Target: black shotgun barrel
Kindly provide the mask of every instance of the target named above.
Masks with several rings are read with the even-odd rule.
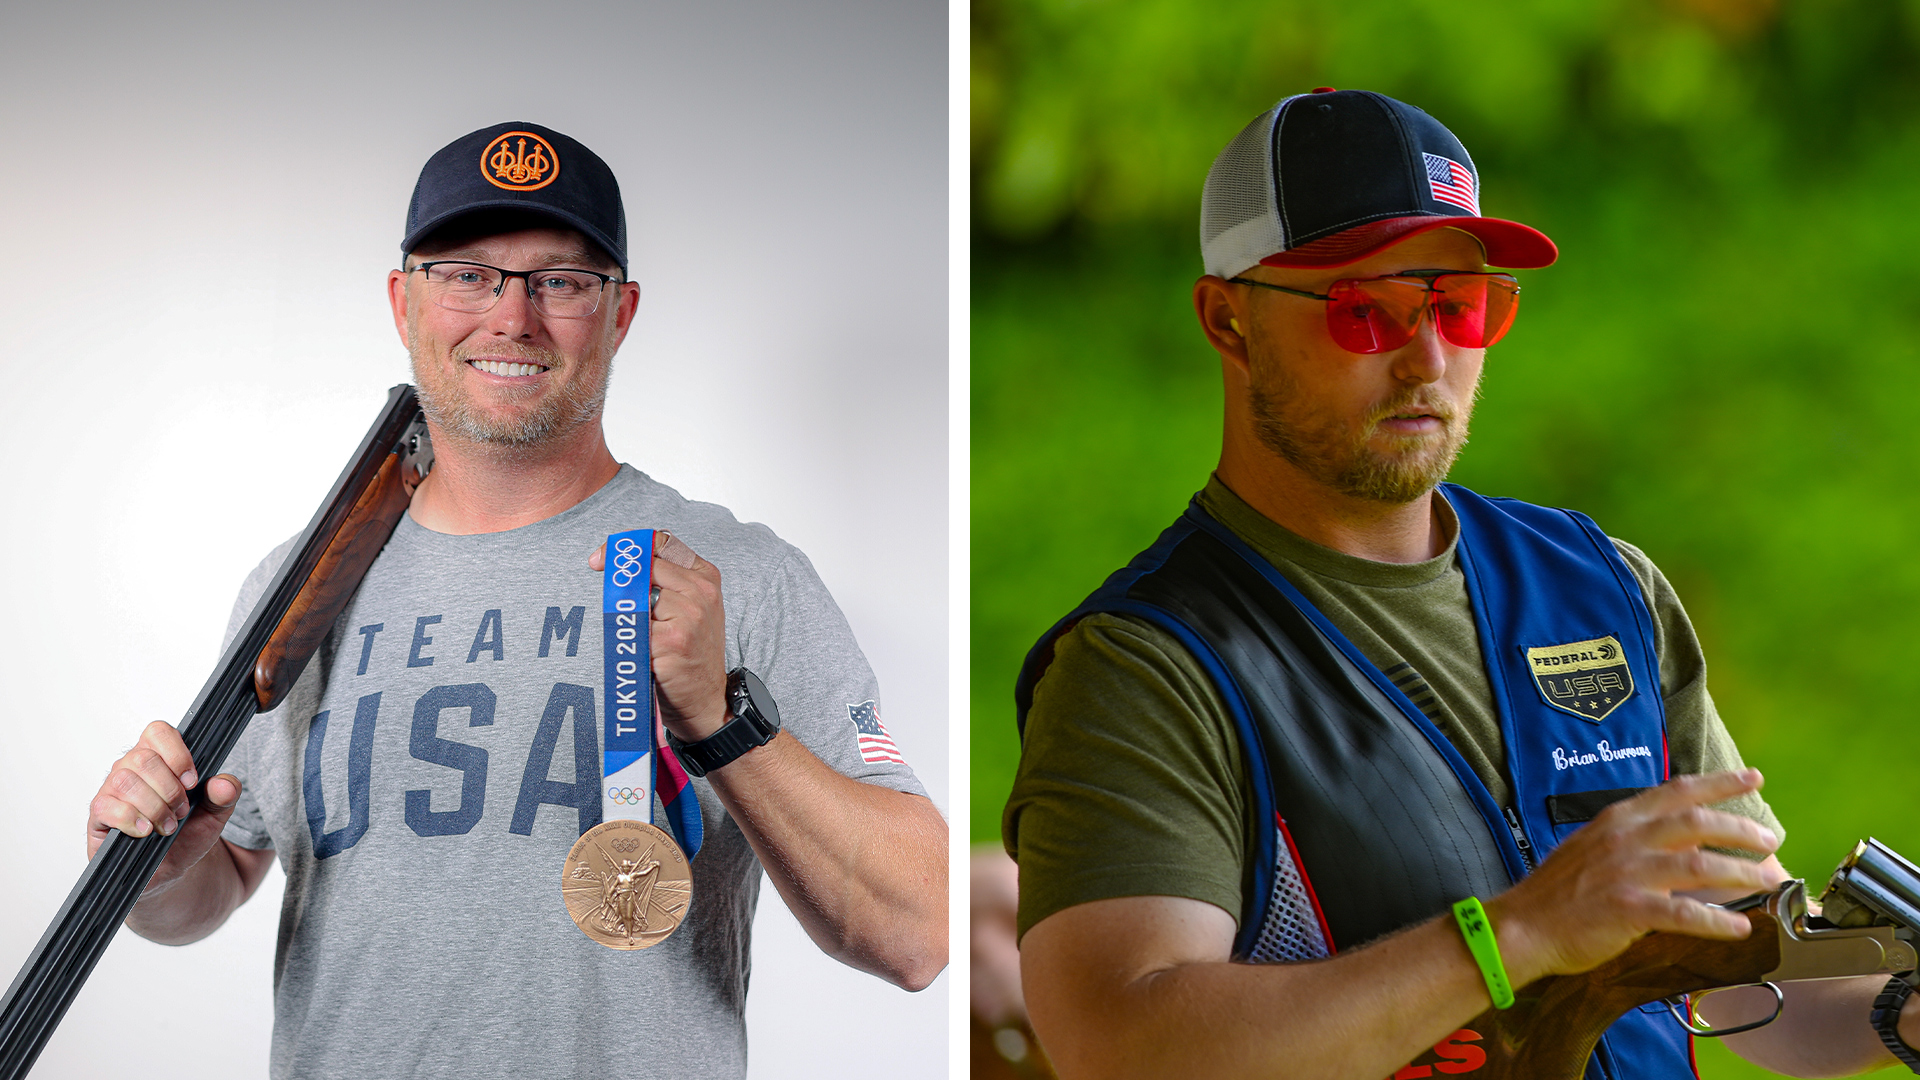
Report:
[[[1822,898],[1827,917],[1837,923],[1859,923],[1867,913],[1898,926],[1920,930],[1920,868],[1876,840],[1870,837],[1860,842],[1835,871]]]
[[[0,1080],[23,1078],[167,853],[174,838],[155,832],[141,838],[110,831],[0,1002]],[[179,729],[201,781],[188,796],[196,808],[204,803],[204,786],[216,773],[258,707],[254,676],[255,661],[387,457],[399,450],[419,412],[413,386],[403,384],[390,389],[387,404],[192,705]]]

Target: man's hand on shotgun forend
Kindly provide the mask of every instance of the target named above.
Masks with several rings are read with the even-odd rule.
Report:
[[[1570,836],[1532,874],[1487,905],[1515,987],[1544,975],[1582,973],[1613,957],[1646,932],[1661,930],[1727,941],[1746,937],[1751,927],[1746,917],[1679,894],[1698,891],[1729,891],[1742,895],[1770,888],[1776,883],[1762,863],[1704,850],[1713,847],[1771,854],[1780,841],[1760,823],[1707,806],[1758,790],[1764,781],[1757,769],[1743,770],[1681,777],[1610,806]]]
[[[182,830],[145,890],[149,892],[167,886],[200,861],[220,838],[221,831],[236,806],[241,786],[236,776],[222,773],[207,782],[205,806],[189,816],[188,792],[198,781],[190,753],[176,728],[157,720],[146,727],[137,743],[115,762],[89,806],[88,855],[90,859],[113,828],[134,837]]]

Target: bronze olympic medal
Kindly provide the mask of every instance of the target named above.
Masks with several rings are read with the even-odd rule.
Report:
[[[624,950],[643,949],[665,940],[681,923],[689,908],[692,890],[689,862],[680,848],[666,832],[644,821],[617,818],[599,824],[580,837],[571,850],[564,865],[561,885],[564,902],[573,921],[589,937],[607,947]]]

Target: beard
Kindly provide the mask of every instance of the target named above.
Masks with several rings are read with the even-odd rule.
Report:
[[[1341,417],[1314,414],[1295,383],[1279,365],[1271,365],[1272,379],[1255,379],[1250,400],[1256,434],[1263,444],[1318,483],[1351,497],[1404,506],[1428,493],[1446,477],[1468,437],[1468,421],[1479,384],[1463,408],[1457,408],[1430,385],[1408,387],[1373,405],[1356,431]],[[1378,432],[1381,420],[1410,411],[1431,414],[1443,423],[1441,432],[1430,435],[1395,435]],[[1387,440],[1384,449],[1374,446],[1376,437]]]
[[[473,351],[455,347],[450,351],[455,370],[446,379],[432,357],[422,357],[417,335],[410,335],[410,355],[413,378],[421,408],[438,428],[467,440],[513,450],[530,448],[595,421],[602,413],[612,366],[599,350],[570,362],[582,368],[580,376],[566,381],[542,400],[536,388],[529,386],[518,396],[535,403],[531,411],[496,416],[479,407],[466,392],[457,369],[465,366]],[[568,362],[549,349],[517,344],[506,349],[497,344],[488,346],[487,356],[546,366],[549,374],[565,372]]]

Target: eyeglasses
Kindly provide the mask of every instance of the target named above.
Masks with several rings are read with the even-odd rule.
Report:
[[[562,319],[583,318],[595,314],[606,284],[624,282],[609,275],[583,269],[551,268],[522,271],[510,271],[479,263],[429,260],[407,270],[424,272],[428,297],[439,307],[466,313],[481,313],[490,310],[497,302],[508,279],[524,279],[532,306],[543,316]]]
[[[1289,288],[1242,277],[1231,278],[1232,282],[1325,301],[1328,331],[1335,342],[1350,353],[1372,354],[1400,349],[1412,339],[1426,310],[1431,307],[1440,337],[1457,347],[1478,349],[1492,346],[1506,334],[1516,315],[1519,286],[1512,274],[1419,270],[1370,279],[1345,279],[1333,282],[1327,295]]]

